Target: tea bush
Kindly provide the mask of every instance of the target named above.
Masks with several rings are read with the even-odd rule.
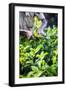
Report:
[[[44,35],[41,35],[37,34],[37,28],[34,28],[34,35],[33,35],[34,37],[28,40],[26,37],[22,36],[19,37],[20,40],[19,45],[19,55],[20,69],[20,73],[19,77],[22,78],[26,78],[37,77],[41,77],[45,76],[46,77],[53,76],[57,76],[58,72],[58,30],[56,26],[53,26],[53,28],[49,27],[44,30]]]

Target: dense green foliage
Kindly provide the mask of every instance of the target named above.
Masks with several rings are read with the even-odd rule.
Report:
[[[58,55],[57,51],[58,53],[57,48],[58,44],[57,33],[58,29],[57,31],[57,27],[53,26],[53,28],[51,28],[49,27],[44,30],[44,35],[38,36],[40,35],[36,34],[36,38],[34,34],[34,38],[28,40],[26,37],[22,36],[20,36],[19,52],[20,52],[19,56],[20,68],[20,76],[18,77],[23,78],[35,77],[50,76],[57,76],[58,72],[58,64],[57,66],[58,62]]]

